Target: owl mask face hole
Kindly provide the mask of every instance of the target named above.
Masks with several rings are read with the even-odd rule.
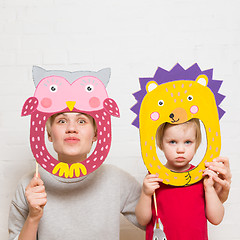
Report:
[[[59,125],[62,127],[60,129],[64,128],[64,130],[61,134],[60,137],[68,137],[68,136],[81,138],[85,137],[78,131],[81,130],[87,124],[88,124],[92,125],[92,129],[94,132],[94,136],[92,140],[88,140],[90,141],[88,145],[90,146],[91,143],[91,148],[88,155],[87,156],[93,152],[96,146],[97,134],[97,126],[95,121],[93,117],[89,115],[83,113],[69,112],[66,112],[62,113],[58,113],[53,115],[49,117],[46,123],[45,140],[46,146],[48,151],[54,158],[58,159],[58,157],[54,147],[53,139],[51,135],[52,135],[52,124]],[[71,119],[77,122],[74,125],[68,129],[66,126]],[[85,139],[80,139],[82,143],[83,141]],[[74,114],[72,118],[71,114]],[[72,144],[73,146],[74,144],[74,140]],[[68,118],[71,117],[70,119]]]
[[[103,163],[109,151],[111,142],[111,125],[110,116],[105,110],[94,112],[84,112],[80,111],[68,112],[64,111],[56,114],[40,117],[39,113],[32,115],[31,124],[32,129],[30,137],[32,150],[38,163],[51,173],[67,178],[78,177],[82,174],[85,175],[89,172],[89,168],[93,171]],[[82,116],[86,117],[78,120],[88,122],[86,118],[91,119],[91,133],[90,138],[86,141],[82,138],[72,133],[66,137],[71,137],[67,141],[74,145],[76,143],[75,140],[82,144],[81,149],[75,148],[86,153],[85,157],[78,152],[78,156],[83,157],[82,159],[77,158],[72,164],[61,160],[56,160],[60,157],[64,156],[61,148],[59,148],[59,145],[51,146],[51,143],[46,146],[45,143],[50,141],[56,143],[56,139],[53,139],[51,133],[52,127],[50,123],[57,120],[64,124],[65,119],[58,116],[65,115],[73,113]],[[71,128],[69,131],[73,132],[76,130]],[[103,124],[105,119],[107,124]],[[75,156],[71,156],[73,160]],[[46,123],[47,127],[44,127]],[[60,146],[62,143],[60,140]],[[82,147],[86,147],[83,150]],[[80,124],[79,122],[75,124]],[[65,150],[64,145],[62,145]],[[58,147],[56,151],[56,146]],[[85,124],[84,122],[80,123]]]

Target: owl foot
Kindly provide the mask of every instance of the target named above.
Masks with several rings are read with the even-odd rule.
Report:
[[[72,178],[75,171],[75,176],[78,177],[80,176],[80,169],[83,175],[84,175],[88,174],[87,173],[86,167],[83,164],[79,163],[75,163],[70,166],[70,169],[69,166],[67,163],[59,162],[54,168],[52,172],[54,174],[56,174],[59,170],[59,175],[60,177],[64,175],[65,175],[65,178]]]
[[[71,179],[73,176],[74,170],[75,172],[75,176],[78,177],[80,176],[80,170],[81,170],[83,175],[86,175],[87,173],[86,167],[82,164],[80,163],[75,163],[71,165],[70,168],[70,175]]]

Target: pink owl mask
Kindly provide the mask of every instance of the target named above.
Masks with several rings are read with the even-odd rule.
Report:
[[[31,149],[36,160],[45,170],[57,176],[68,178],[74,178],[86,175],[96,170],[104,161],[108,154],[111,144],[111,116],[120,117],[118,106],[114,100],[108,97],[106,90],[106,86],[110,77],[110,69],[103,69],[97,72],[86,72],[81,71],[73,72],[54,70],[46,70],[34,65],[33,70],[33,78],[36,88],[34,95],[26,100],[22,109],[22,116],[31,115],[30,138]],[[96,147],[90,156],[80,163],[69,164],[60,162],[50,155],[45,144],[45,127],[47,119],[54,114],[62,112],[81,112],[91,115],[96,121],[98,132],[98,138]]]

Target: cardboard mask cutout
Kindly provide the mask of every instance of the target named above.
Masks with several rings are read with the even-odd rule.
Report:
[[[163,230],[163,226],[160,220],[160,218],[157,218],[155,224],[154,223],[153,235],[152,240],[167,240],[166,236]]]
[[[81,177],[94,171],[103,163],[108,154],[111,144],[111,115],[116,117],[120,116],[118,107],[116,103],[113,99],[109,98],[106,91],[106,87],[110,77],[110,69],[106,69],[96,72],[83,72],[79,71],[75,72],[61,71],[52,70],[48,71],[34,65],[33,70],[33,77],[36,89],[33,97],[28,98],[25,103],[22,110],[22,116],[31,115],[30,136],[30,142],[32,151],[37,162],[45,169],[49,172],[60,177],[71,178]],[[91,155],[86,159],[80,163],[69,164],[60,162],[51,156],[46,148],[44,139],[46,122],[49,117],[57,113],[63,112],[79,112],[87,114],[91,116],[95,119],[97,126],[97,142],[96,147]]]
[[[202,179],[202,172],[205,168],[205,162],[209,162],[220,155],[221,141],[219,121],[225,112],[219,106],[225,97],[217,92],[223,81],[212,80],[213,69],[202,71],[196,63],[185,71],[178,63],[169,72],[159,67],[153,78],[140,78],[141,90],[133,94],[138,102],[130,109],[139,116],[134,120],[133,125],[139,128],[140,134],[141,150],[143,159],[146,166],[150,173],[154,174],[158,174],[165,184],[176,186],[183,186],[190,185],[197,182]],[[207,140],[207,147],[205,155],[200,164],[190,171],[182,172],[175,172],[168,169],[164,166],[158,158],[156,151],[156,147],[155,138],[158,127],[163,123],[178,124],[186,122],[192,118],[196,118],[202,121],[205,128]]]

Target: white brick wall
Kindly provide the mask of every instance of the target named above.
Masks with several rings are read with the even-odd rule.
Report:
[[[18,179],[26,172],[34,167],[28,140],[29,132],[29,118],[20,118],[21,109],[24,101],[35,92],[31,74],[32,65],[39,65],[48,69],[83,70],[98,70],[105,67],[112,67],[112,74],[108,89],[109,96],[113,97],[117,102],[121,111],[121,119],[113,119],[113,142],[111,151],[106,162],[114,164],[125,169],[141,181],[145,175],[146,171],[141,159],[138,130],[130,124],[136,116],[129,109],[136,102],[131,94],[139,89],[138,77],[153,76],[158,66],[170,70],[178,61],[185,69],[197,62],[202,69],[214,68],[214,79],[221,79],[225,80],[220,91],[227,96],[221,106],[228,112],[221,121],[222,139],[222,155],[230,158],[231,167],[233,175],[232,189],[227,203],[224,221],[217,227],[209,226],[210,240],[234,240],[239,239],[240,217],[240,165],[238,148],[240,143],[240,108],[238,99],[240,86],[240,17],[239,12],[240,0],[194,0],[153,0],[149,1],[141,0],[105,0],[101,1],[93,0],[84,1],[72,0],[0,0],[0,71],[1,75],[0,100],[2,110],[0,114],[0,139],[1,149],[0,164],[1,168],[0,175],[0,239],[7,240],[7,230],[8,208]],[[122,220],[121,233],[121,240],[136,239],[144,239],[144,233]]]

